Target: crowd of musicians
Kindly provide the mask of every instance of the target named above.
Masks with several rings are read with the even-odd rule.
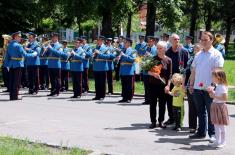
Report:
[[[209,32],[204,31],[200,38],[200,43],[192,44],[193,37],[186,35],[184,45],[180,44],[180,36],[174,33],[170,35],[165,32],[161,39],[157,37],[139,35],[139,42],[132,48],[133,39],[120,36],[113,39],[102,36],[98,36],[95,48],[88,44],[86,36],[81,36],[75,40],[73,49],[67,47],[68,43],[66,40],[59,42],[59,33],[51,33],[50,39],[46,34],[39,37],[33,32],[27,33],[27,43],[21,36],[21,32],[16,32],[11,35],[3,35],[4,40],[5,50],[2,69],[4,83],[10,95],[10,100],[19,100],[18,95],[20,87],[28,87],[28,93],[34,95],[40,90],[50,89],[48,96],[58,96],[60,92],[67,91],[69,87],[69,77],[72,77],[73,98],[79,98],[84,94],[89,91],[89,80],[88,75],[89,67],[92,66],[93,75],[95,82],[95,97],[91,100],[103,100],[106,95],[106,83],[108,83],[108,93],[113,95],[113,73],[115,70],[115,80],[121,79],[122,90],[121,94],[122,98],[119,102],[125,102],[130,103],[133,97],[134,91],[135,78],[139,78],[143,79],[145,95],[145,100],[143,104],[150,104],[150,117],[151,123],[150,128],[155,128],[158,120],[160,128],[164,128],[170,124],[176,124],[175,130],[180,131],[181,129],[184,112],[183,94],[187,93],[189,108],[189,123],[190,133],[196,133],[189,138],[205,138],[208,125],[208,133],[210,137],[210,141],[213,142],[215,130],[210,120],[210,107],[213,99],[205,88],[210,86],[212,82],[212,71],[223,68],[225,51],[223,46],[224,40],[223,36],[220,34],[213,35]],[[157,68],[160,68],[160,72],[141,70],[141,62],[146,57],[153,59],[151,61],[158,62]],[[165,110],[166,106],[169,118],[164,124]],[[159,107],[159,116],[156,121],[156,110],[157,102]],[[177,88],[181,95],[178,95],[173,92]],[[199,119],[199,126],[197,130],[197,116]]]

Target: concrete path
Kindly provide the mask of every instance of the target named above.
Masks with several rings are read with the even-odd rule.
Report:
[[[192,154],[207,155],[235,155],[235,106],[228,105],[230,116],[230,125],[227,129],[227,146],[221,150],[216,150],[207,146],[209,140],[192,140],[188,139],[188,132],[186,129],[179,133],[172,131],[170,127],[166,129],[157,128],[152,130],[148,129],[149,121],[149,106],[140,104],[144,101],[142,97],[135,97],[132,103],[116,103],[121,98],[117,96],[106,97],[103,102],[96,102],[91,100],[95,94],[88,94],[77,100],[71,100],[72,92],[62,94],[58,97],[46,97],[47,92],[39,92],[38,96],[23,95],[23,100],[19,101],[8,101],[9,96],[5,93],[0,93],[0,132],[1,136],[11,136],[17,138],[38,142],[54,145],[73,147],[73,146],[93,150],[95,154],[105,153],[115,155],[153,155],[157,154],[166,155],[188,155]],[[186,109],[185,126],[187,126],[187,102],[185,108]],[[26,91],[21,91],[22,95]]]

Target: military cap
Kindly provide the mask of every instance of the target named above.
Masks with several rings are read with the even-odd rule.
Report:
[[[145,38],[145,36],[143,35],[139,35],[139,38]]]
[[[163,33],[163,36],[165,36],[169,37],[171,35],[167,33]]]
[[[29,37],[31,35],[35,37],[38,35],[34,34],[36,33],[30,32],[28,34]]]
[[[98,38],[99,39],[105,40],[105,36],[101,35],[99,35]]]
[[[59,36],[59,33],[55,32],[52,32],[51,34],[52,38],[54,36]]]
[[[82,39],[83,38],[77,37],[75,41],[79,41],[82,42],[84,40]]]
[[[112,38],[106,38],[107,41],[112,41]]]
[[[124,39],[124,37],[125,36],[121,35],[118,37]]]
[[[114,37],[114,39],[118,39],[118,37]]]
[[[149,39],[155,40],[155,37],[153,36],[147,36],[148,40]]]
[[[125,40],[131,43],[134,41],[130,38],[125,38]]]
[[[87,40],[87,36],[83,35],[79,37],[82,38],[80,39]]]
[[[62,40],[62,43],[66,43],[67,45],[68,41],[66,40]]]
[[[192,41],[193,37],[188,35],[184,38],[187,39],[191,39]]]
[[[153,37],[156,39],[154,40],[159,40],[161,39],[157,36]]]
[[[17,35],[21,36],[21,31],[17,31],[17,32],[12,33],[12,37],[15,37]]]

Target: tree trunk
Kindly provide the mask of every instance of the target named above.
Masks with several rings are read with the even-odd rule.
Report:
[[[120,36],[121,34],[121,25],[120,24],[116,26],[116,36]]]
[[[129,12],[128,15],[127,29],[127,32],[126,37],[129,37],[130,39],[131,30],[132,18],[132,14],[133,16],[132,12]]]
[[[82,30],[80,22],[78,22],[79,34],[79,36],[82,36],[83,34],[83,28]]]
[[[194,37],[196,28],[196,23],[198,16],[198,1],[197,0],[193,0],[192,4],[192,8],[191,12],[192,10],[191,16],[190,31],[189,35],[193,37],[192,43],[194,43],[195,39],[195,35]]]
[[[97,27],[93,29],[92,32],[92,41],[96,39],[97,39],[98,31],[98,27]]]
[[[103,10],[102,15],[103,16],[102,25],[101,35],[104,35],[106,37],[111,37],[113,36],[112,25],[112,13],[111,9],[107,8]]]
[[[153,35],[154,35],[155,29],[155,23],[156,11],[156,7],[153,2],[152,2],[148,0],[147,5],[147,17],[146,21],[147,19],[146,24],[146,36]]]
[[[206,27],[206,31],[210,31],[212,26],[212,10],[210,9],[212,9],[210,4],[208,4],[208,8],[207,9],[208,13],[206,19],[205,25]]]
[[[230,16],[228,16],[226,20],[226,32],[225,45],[224,43],[226,53],[227,55],[228,49],[230,38],[232,24],[232,17]]]

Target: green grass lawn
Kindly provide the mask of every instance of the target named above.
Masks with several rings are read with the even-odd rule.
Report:
[[[21,140],[15,139],[8,137],[0,137],[0,155],[86,155],[92,152],[90,151],[83,150],[76,148],[69,149],[59,148],[54,148],[46,146],[41,144],[31,143],[29,141],[25,140]]]

